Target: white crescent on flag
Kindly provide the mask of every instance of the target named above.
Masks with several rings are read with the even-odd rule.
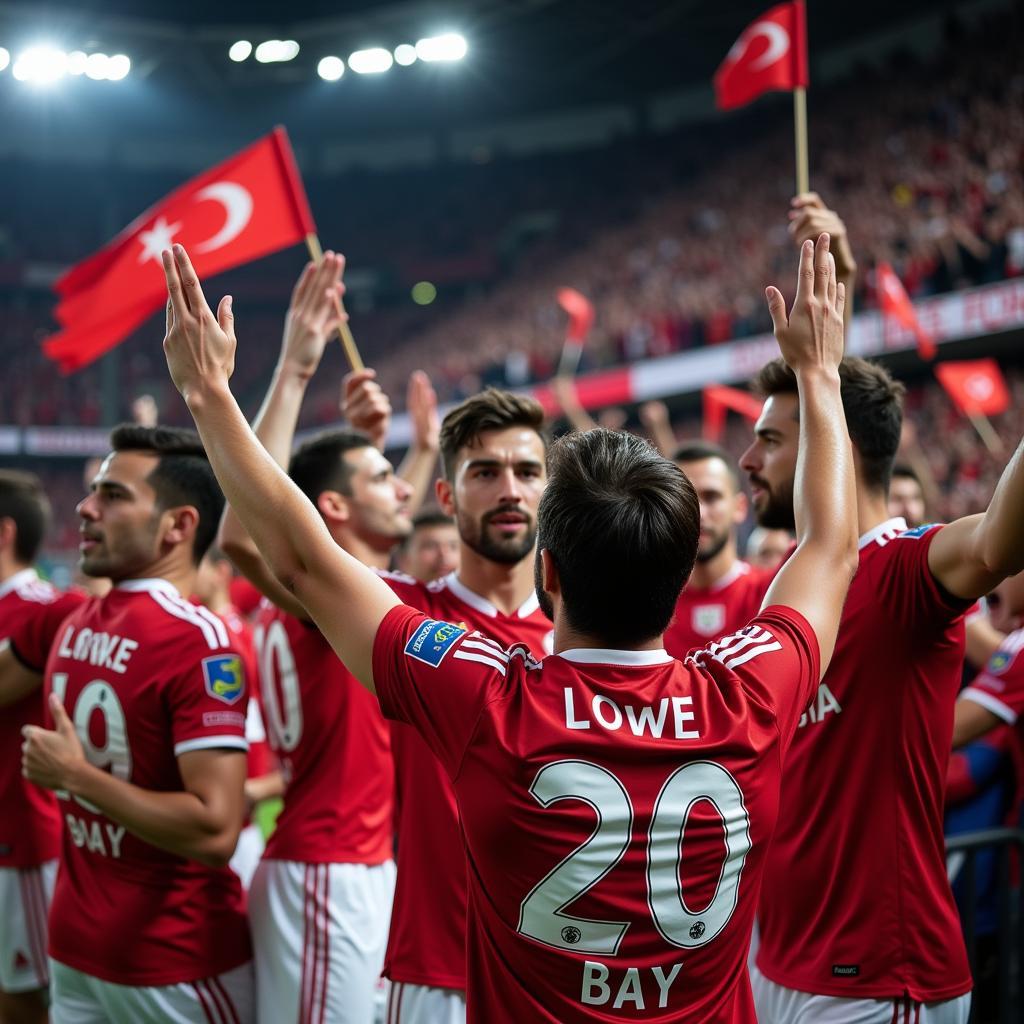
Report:
[[[220,202],[225,207],[226,217],[224,225],[214,236],[194,246],[196,252],[209,252],[222,247],[238,236],[248,223],[251,217],[253,206],[252,195],[243,187],[233,182],[224,181],[211,184],[196,194],[196,200],[208,199]]]
[[[984,401],[991,397],[994,391],[994,385],[990,378],[984,375],[980,375],[976,374],[968,377],[965,381],[964,386],[965,391],[973,398],[980,402]]]
[[[757,37],[763,35],[768,39],[768,49],[750,67],[752,71],[759,71],[772,65],[786,55],[790,48],[790,36],[784,27],[773,21],[761,21],[753,24],[742,34],[729,52],[732,63],[737,63],[743,56]]]

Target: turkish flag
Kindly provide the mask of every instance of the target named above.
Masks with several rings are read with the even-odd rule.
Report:
[[[933,367],[936,376],[956,406],[967,416],[981,415],[990,416],[1004,412],[1009,407],[1009,392],[1001,370],[994,359],[987,358],[979,360],[942,362]]]
[[[768,91],[779,90],[785,91],[808,86],[809,80],[805,8],[802,0],[792,0],[773,7],[748,26],[739,37],[716,72],[713,79],[717,106],[721,111],[743,106]]]
[[[64,274],[54,285],[59,301],[54,314],[63,329],[43,342],[44,351],[66,373],[83,367],[119,343],[166,303],[166,285],[160,253],[176,241],[186,246],[199,277],[208,277],[297,243],[316,230],[285,130],[279,126],[272,133],[181,187],[141,215],[105,247]]]
[[[743,416],[752,422],[756,422],[762,411],[763,402],[755,396],[745,391],[727,386],[711,385],[703,388],[703,435],[706,440],[717,442],[721,436],[727,412],[731,410]]]
[[[899,277],[887,262],[879,262],[876,266],[876,283],[879,305],[884,316],[893,319],[907,329],[913,332],[917,340],[917,350],[922,359],[929,360],[934,358],[937,350],[934,340],[924,329],[920,323],[915,309]]]
[[[580,292],[570,287],[560,287],[556,294],[557,302],[568,315],[569,319],[566,330],[566,339],[563,349],[559,370],[559,374],[572,374],[578,369],[584,343],[593,325],[595,314],[593,304]]]

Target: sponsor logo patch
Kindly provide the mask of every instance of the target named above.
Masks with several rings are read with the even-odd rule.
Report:
[[[202,666],[206,691],[212,697],[226,704],[234,704],[240,699],[244,691],[244,673],[240,657],[235,654],[222,654],[203,659]]]
[[[832,976],[843,977],[855,977],[859,975],[859,965],[836,964],[832,965]]]
[[[1002,673],[1008,669],[1012,663],[1014,659],[1013,653],[1003,650],[999,650],[992,655],[986,667],[987,672],[991,674],[998,675]]]
[[[928,533],[942,524],[936,523],[924,524],[914,528],[906,530],[898,535],[898,539],[918,539],[924,536]]]
[[[467,628],[436,620],[426,620],[410,638],[405,647],[405,654],[435,668],[439,666],[449,651],[460,638],[466,634]]]

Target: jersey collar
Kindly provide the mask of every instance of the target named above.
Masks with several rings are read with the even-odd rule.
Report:
[[[858,550],[862,550],[881,536],[886,533],[897,533],[907,531],[907,525],[904,517],[895,517],[887,520],[868,531],[859,538],[858,545]]]
[[[749,574],[750,570],[749,564],[738,558],[726,573],[718,580],[713,583],[708,589],[709,592],[717,592],[727,587],[742,576]]]
[[[670,664],[675,660],[663,649],[644,650],[588,649],[573,649],[561,652],[556,656],[577,664],[597,664],[630,667],[643,667]]]
[[[457,573],[453,572],[442,578],[446,588],[464,603],[491,618],[497,618],[501,613],[496,606],[464,585],[458,578]],[[535,591],[530,596],[519,608],[515,614],[518,618],[523,619],[528,617],[538,610],[539,604]]]
[[[0,583],[0,597],[3,597],[12,592],[30,583],[35,582],[39,578],[34,568],[26,568],[14,574],[4,581]]]
[[[178,588],[169,580],[162,578],[142,578],[121,581],[114,586],[115,590],[133,593],[144,592],[153,594],[159,592],[168,593],[175,596],[181,596]]]

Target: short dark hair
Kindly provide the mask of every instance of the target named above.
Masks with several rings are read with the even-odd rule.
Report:
[[[841,394],[849,435],[861,458],[864,482],[873,491],[887,492],[901,436],[903,402],[905,387],[893,378],[882,365],[857,357],[845,357],[840,364]],[[764,365],[753,381],[753,389],[764,398],[777,394],[797,394],[796,374],[781,358]]]
[[[678,446],[673,455],[673,461],[677,463],[684,462],[695,462],[710,459],[718,459],[725,465],[738,491],[740,484],[740,474],[738,465],[732,455],[719,445],[699,439],[683,442]]]
[[[895,462],[892,468],[891,476],[894,478],[900,478],[912,480],[919,486],[923,488],[922,482],[918,473],[909,463]]]
[[[448,413],[443,420],[440,435],[440,444],[443,472],[446,479],[451,479],[458,454],[465,447],[476,443],[483,432],[519,426],[532,430],[545,442],[543,430],[544,412],[539,402],[529,396],[488,387],[482,392],[467,399]]]
[[[199,517],[193,541],[192,558],[197,566],[215,538],[224,505],[224,498],[198,433],[184,428],[164,426],[142,426],[131,422],[116,426],[110,436],[112,449],[116,452],[138,451],[157,456],[159,462],[146,479],[156,494],[159,507],[166,509],[186,505],[196,507]]]
[[[35,474],[13,470],[0,470],[0,519],[11,518],[16,528],[14,554],[19,563],[29,564],[35,561],[50,522],[50,505],[40,480]]]
[[[538,508],[538,552],[546,548],[558,571],[567,620],[574,629],[614,647],[632,647],[663,633],[672,618],[678,597],[694,566],[698,542],[700,516],[698,498],[689,480],[674,463],[662,458],[648,442],[629,433],[597,429],[563,436],[549,450],[549,481]]]
[[[315,504],[321,492],[333,490],[349,498],[352,494],[351,484],[352,468],[343,457],[348,452],[374,446],[367,435],[349,429],[324,432],[305,442],[293,453],[289,466],[289,476],[309,499]]]
[[[438,509],[427,509],[419,512],[411,519],[413,531],[414,533],[417,529],[444,526],[455,526],[455,521],[453,517]]]

